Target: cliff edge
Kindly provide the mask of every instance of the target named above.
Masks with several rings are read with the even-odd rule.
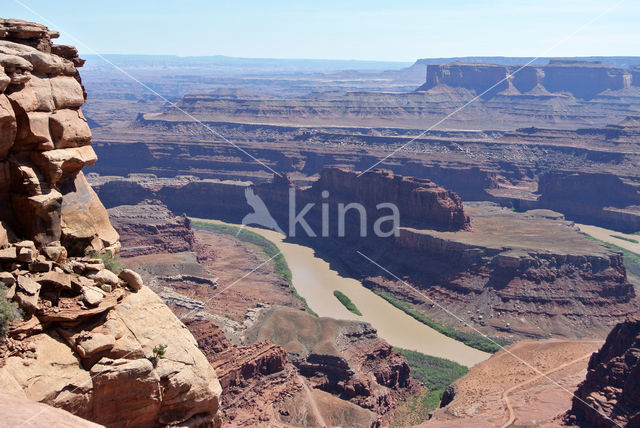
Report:
[[[133,271],[119,269],[114,260],[120,248],[119,238],[104,207],[85,179],[81,169],[96,162],[97,158],[91,146],[91,131],[80,109],[86,97],[77,68],[84,65],[75,48],[51,43],[58,34],[39,24],[16,20],[0,20],[0,283],[7,300],[15,302],[21,313],[8,327],[8,337],[0,342],[0,388],[22,397],[64,409],[77,416],[108,426],[220,426],[219,403],[221,388],[215,372],[186,328]]]

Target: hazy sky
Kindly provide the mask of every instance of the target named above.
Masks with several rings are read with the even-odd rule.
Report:
[[[276,0],[246,1],[199,1],[181,0],[163,1],[115,0],[19,0],[51,22],[45,22],[14,0],[1,0],[1,17],[40,21],[61,32],[67,32],[98,53],[209,55],[273,58],[309,58],[413,61],[417,58],[463,56],[547,56],[640,55],[640,0],[627,0],[561,45],[547,50],[618,1],[566,0],[411,1],[343,0],[298,1]],[[77,41],[63,35],[59,42],[77,45],[82,53],[93,53]]]

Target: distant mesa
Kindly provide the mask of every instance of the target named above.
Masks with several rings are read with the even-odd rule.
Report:
[[[514,94],[568,93],[577,98],[588,100],[607,90],[614,91],[640,86],[640,72],[636,69],[621,68],[596,61],[584,61],[572,59],[553,59],[546,65],[508,65],[454,62],[447,64],[431,64],[427,66],[426,81],[417,91],[428,91],[440,85],[463,88],[475,91],[478,95],[484,93],[483,98],[490,98],[503,91],[509,91]]]

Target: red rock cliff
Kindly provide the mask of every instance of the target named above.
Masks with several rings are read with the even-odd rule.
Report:
[[[118,235],[110,223],[106,210],[85,179],[81,169],[96,162],[96,156],[91,146],[91,133],[80,109],[85,97],[76,67],[83,64],[74,47],[53,45],[50,40],[58,35],[40,24],[0,19],[0,292],[22,310],[8,328],[8,338],[0,340],[0,388],[20,397],[62,408],[76,415],[110,427],[133,426],[220,426],[219,403],[221,388],[215,372],[186,328],[133,271],[125,270],[116,275],[117,267],[105,268],[119,250]],[[164,356],[159,357],[154,349],[161,344],[167,345]],[[101,254],[101,258],[79,257],[90,251]]]
[[[598,352],[593,354],[590,360],[586,380],[579,385],[574,398],[571,413],[582,424],[595,427],[611,427],[616,426],[635,427],[640,426],[640,318],[633,317],[617,325],[608,336],[606,342]]]
[[[0,219],[17,234],[42,245],[61,240],[74,254],[89,249],[100,250],[117,245],[118,235],[110,225],[106,211],[86,181],[81,169],[96,162],[97,158],[91,146],[91,131],[79,107],[84,103],[84,92],[77,69],[84,61],[78,58],[76,49],[69,46],[57,46],[50,41],[59,35],[41,25],[11,20],[0,20]]]

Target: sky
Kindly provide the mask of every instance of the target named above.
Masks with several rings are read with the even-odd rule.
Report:
[[[40,22],[63,33],[58,43],[77,45],[82,54],[170,54],[184,56],[222,55],[253,58],[299,58],[413,61],[419,58],[467,56],[640,56],[640,0],[511,0],[387,1],[335,0],[298,1],[276,0],[177,1],[115,0],[1,0],[0,16]],[[614,8],[602,16],[602,12]]]

